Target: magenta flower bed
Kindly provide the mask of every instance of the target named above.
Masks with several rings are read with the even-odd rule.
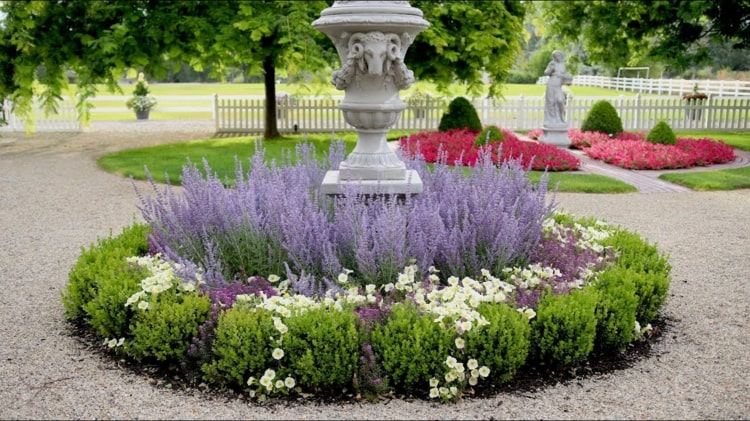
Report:
[[[483,147],[476,147],[475,142],[477,132],[466,130],[454,130],[445,132],[420,132],[400,140],[400,147],[409,156],[421,155],[426,162],[431,163],[439,162],[443,159],[450,164],[472,166],[476,164],[479,158],[486,149],[490,149],[492,161],[497,164],[513,160],[520,162],[524,169],[556,171],[577,170],[580,165],[580,160],[569,152],[549,144],[522,141],[511,131],[503,130],[504,140],[500,142],[495,142]]]
[[[624,132],[614,137],[598,132],[583,132],[577,129],[570,129],[568,133],[573,148],[583,150],[588,156],[626,169],[649,170],[688,168],[696,166],[703,166],[731,162],[736,156],[732,147],[716,140],[706,138],[702,139],[678,138],[676,144],[672,145],[653,144],[645,140],[645,133],[637,132]],[[541,134],[541,129],[530,131],[529,136],[533,138]]]

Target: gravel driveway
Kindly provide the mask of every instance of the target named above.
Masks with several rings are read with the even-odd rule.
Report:
[[[144,377],[114,366],[69,335],[59,298],[66,281],[67,272],[84,245],[137,219],[136,199],[129,181],[98,170],[93,159],[102,152],[132,146],[197,137],[201,134],[177,133],[144,134],[132,133],[87,133],[60,135],[40,135],[34,138],[0,138],[0,308],[0,418],[431,418],[750,418],[750,307],[750,190],[730,192],[607,195],[559,194],[561,207],[582,215],[595,215],[639,232],[669,253],[674,267],[671,294],[664,311],[676,323],[654,349],[653,355],[626,369],[521,394],[500,394],[486,399],[467,399],[450,406],[430,402],[394,400],[377,404],[356,403],[256,406],[245,401],[206,396],[197,391],[179,392],[151,385]]]

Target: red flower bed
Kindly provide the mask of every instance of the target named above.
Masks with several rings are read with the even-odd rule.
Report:
[[[685,168],[729,162],[735,159],[733,148],[721,142],[710,139],[700,139],[678,138],[675,145],[654,144],[645,140],[645,134],[636,132],[624,132],[611,139],[607,134],[596,132],[585,132],[575,129],[570,129],[569,136],[573,147],[581,149],[589,156],[620,167],[629,169],[650,170]]]
[[[478,147],[474,144],[477,132],[466,130],[453,130],[446,132],[422,132],[400,139],[400,146],[407,154],[414,155],[419,154],[423,156],[426,162],[435,163],[441,158],[440,153],[444,154],[447,162],[452,164],[474,166],[482,152],[489,148],[491,153],[493,162],[500,163],[511,159],[520,161],[521,165],[526,169],[555,171],[574,170],[580,166],[580,160],[569,152],[551,145],[540,143],[521,141],[514,133],[503,129],[504,140],[482,147]]]

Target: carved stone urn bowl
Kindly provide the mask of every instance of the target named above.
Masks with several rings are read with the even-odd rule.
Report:
[[[399,91],[408,88],[414,81],[413,73],[404,65],[404,57],[415,36],[429,25],[420,10],[409,5],[408,1],[336,1],[332,6],[322,11],[321,17],[313,22],[313,26],[324,33],[333,41],[341,61],[341,68],[334,72],[332,82],[337,88],[345,91],[345,96],[340,106],[346,121],[358,131],[358,139],[355,149],[340,166],[339,171],[329,171],[322,187],[327,193],[338,194],[342,185],[356,182],[371,194],[379,187],[385,193],[421,193],[421,181],[415,172],[407,170],[404,164],[387,144],[387,132],[398,120],[401,113],[406,107],[399,97]]]

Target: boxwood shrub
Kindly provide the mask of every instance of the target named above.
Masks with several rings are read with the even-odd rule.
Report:
[[[606,133],[615,136],[623,132],[623,127],[622,122],[614,107],[607,100],[602,100],[595,103],[589,111],[582,124],[581,131],[594,131]]]
[[[196,293],[177,293],[174,288],[151,297],[148,310],[136,310],[130,328],[131,341],[127,345],[126,352],[140,361],[148,359],[163,362],[167,361],[172,362],[184,359],[191,340],[198,332],[198,326],[207,319],[211,305],[209,298],[204,295]]]
[[[446,131],[456,129],[466,129],[474,131],[478,131],[482,130],[481,122],[473,105],[465,97],[458,97],[449,102],[448,110],[441,118],[439,125],[439,131]]]
[[[543,294],[532,321],[507,304],[481,304],[476,310],[491,323],[487,326],[477,326],[462,335],[466,346],[457,349],[455,329],[443,327],[411,304],[395,303],[385,318],[369,324],[359,323],[357,314],[348,306],[340,310],[314,309],[282,319],[289,330],[283,334],[275,327],[269,311],[243,306],[226,308],[219,314],[208,359],[200,365],[205,381],[242,389],[250,376],[258,377],[268,368],[295,379],[299,388],[317,393],[339,393],[343,388],[361,390],[364,377],[385,377],[378,384],[401,392],[425,394],[431,378],[438,378],[446,372],[446,357],[451,355],[462,361],[472,357],[490,368],[490,383],[508,381],[523,364],[539,362],[555,366],[568,366],[582,363],[595,348],[604,351],[622,349],[634,340],[633,328],[637,319],[642,325],[653,320],[667,296],[670,267],[666,257],[639,236],[622,229],[615,229],[602,245],[611,247],[616,258],[591,284],[564,295]],[[124,347],[118,348],[137,360],[166,363],[184,370],[194,370],[197,365],[187,357],[186,350],[209,314],[211,302],[204,292],[183,292],[173,289],[151,296],[146,310],[124,307],[126,299],[140,288],[140,280],[148,274],[126,262],[125,257],[146,253],[148,229],[140,224],[125,230],[119,236],[103,240],[85,251],[71,271],[70,281],[63,296],[67,317],[86,322],[98,336],[106,338],[125,338]],[[596,220],[559,215],[555,219],[564,224],[594,225]],[[279,360],[272,358],[275,347],[284,349],[284,356]]]
[[[272,352],[276,345],[268,338],[279,338],[279,333],[274,327],[271,314],[266,311],[254,310],[238,307],[229,310],[220,315],[217,325],[212,350],[214,360],[201,366],[206,380],[221,384],[242,386],[250,376],[259,377],[265,369],[273,367]]]
[[[445,362],[447,355],[455,353],[453,349],[455,334],[434,322],[432,317],[420,314],[413,305],[398,304],[393,307],[391,315],[385,323],[376,327],[372,332],[371,339],[373,348],[378,359],[381,363],[391,385],[399,390],[412,392],[419,388],[423,389],[428,383],[431,378],[446,371]]]
[[[359,338],[357,328],[357,318],[353,311],[348,309],[340,311],[322,308],[311,310],[299,315],[293,316],[285,320],[289,330],[284,339],[283,346],[285,353],[283,361],[289,368],[299,383],[306,388],[318,391],[325,390],[338,391],[351,384],[358,365],[359,355]]]
[[[84,306],[97,295],[100,280],[124,277],[129,268],[125,261],[126,257],[145,254],[148,249],[147,235],[150,229],[146,224],[136,224],[124,229],[120,235],[99,240],[96,244],[92,245],[87,249],[83,249],[81,255],[69,273],[69,281],[63,293],[62,299],[66,316],[70,319],[79,318],[85,314]]]
[[[478,309],[479,313],[489,321],[490,325],[474,328],[465,335],[465,355],[477,359],[480,364],[490,367],[490,379],[495,383],[501,383],[510,380],[518,369],[525,363],[529,351],[530,343],[529,339],[530,329],[528,318],[506,304],[490,304],[484,303]]]
[[[670,126],[664,121],[659,121],[649,132],[646,138],[646,140],[652,143],[663,144],[667,144],[671,145],[676,143],[676,136],[674,132]]]
[[[546,294],[539,305],[533,327],[532,341],[535,345],[535,355],[541,361],[557,366],[565,366],[577,364],[583,362],[593,350],[595,342],[597,321],[596,310],[599,298],[598,292],[590,287],[563,295]]]
[[[475,141],[475,145],[479,147],[495,142],[502,141],[504,138],[502,130],[496,126],[491,125],[484,128],[477,136]]]

